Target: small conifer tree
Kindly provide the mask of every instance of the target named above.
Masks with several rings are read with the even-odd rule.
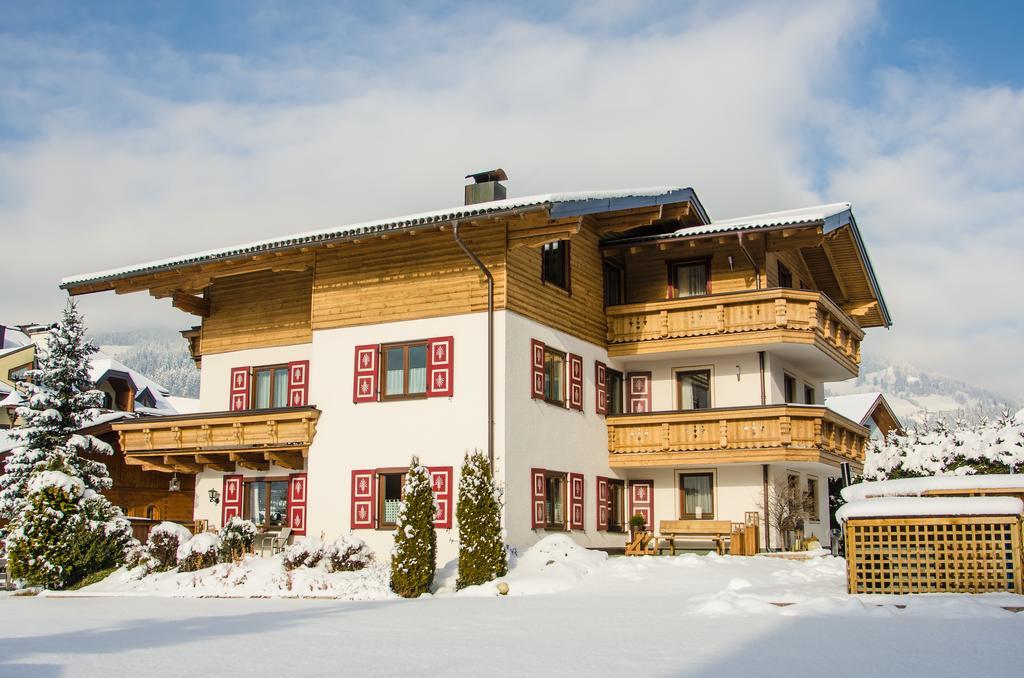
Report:
[[[459,529],[459,548],[457,589],[485,583],[507,574],[507,556],[501,528],[502,490],[492,477],[489,463],[485,455],[478,450],[465,456],[461,471],[456,515]]]
[[[430,474],[427,468],[421,465],[417,457],[413,457],[405,479],[394,539],[391,563],[391,589],[401,597],[414,598],[428,591],[433,582],[436,566],[436,537],[434,523],[437,507],[432,491]]]

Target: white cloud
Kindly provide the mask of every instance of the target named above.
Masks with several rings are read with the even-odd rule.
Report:
[[[0,148],[0,226],[14,249],[36,254],[6,263],[25,291],[0,302],[5,320],[45,319],[63,303],[55,285],[59,277],[262,237],[459,203],[463,173],[500,165],[509,171],[511,193],[670,184],[693,185],[718,218],[838,199],[853,201],[898,324],[889,336],[867,342],[961,377],[979,374],[1005,388],[1024,377],[1024,366],[1008,371],[997,349],[1004,337],[1021,339],[1020,323],[1008,320],[1016,246],[1010,237],[1024,160],[1006,155],[1022,141],[1019,124],[999,124],[1009,114],[1023,120],[1019,90],[972,90],[893,71],[884,75],[877,99],[851,105],[843,95],[849,55],[879,19],[871,7],[850,3],[668,6],[651,12],[647,4],[577,4],[565,21],[540,22],[496,9],[464,11],[441,20],[410,13],[385,26],[358,26],[349,14],[326,15],[319,39],[280,45],[257,57],[178,53],[165,44],[150,52],[133,52],[133,72],[120,71],[117,59],[90,45],[53,48],[28,38],[0,41],[0,53],[17,49],[27,74],[15,84],[0,77],[0,111],[17,99],[41,124],[41,135]],[[184,327],[191,319],[156,302],[106,294],[82,299],[92,326],[153,322]],[[988,354],[950,366],[948,346],[986,345]],[[985,281],[949,271],[962,256],[987,273]],[[361,51],[346,54],[331,34],[355,36]],[[824,179],[816,174],[821,156],[836,158]],[[945,321],[939,307],[959,309]],[[968,333],[992,324],[984,338]]]

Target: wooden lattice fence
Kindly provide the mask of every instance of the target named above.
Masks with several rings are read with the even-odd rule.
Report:
[[[849,592],[893,594],[936,592],[957,592],[978,593],[996,591],[1023,593],[1021,544],[1022,525],[1020,516],[933,516],[915,517],[850,518],[846,525],[846,536]]]

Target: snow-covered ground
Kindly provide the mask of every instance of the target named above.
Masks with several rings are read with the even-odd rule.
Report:
[[[508,596],[499,596],[494,584],[453,593],[451,568],[439,572],[440,591],[415,601],[389,597],[379,571],[333,574],[362,578],[364,600],[170,598],[174,573],[157,576],[163,584],[130,584],[115,578],[89,589],[95,597],[0,597],[0,675],[35,676],[74,675],[455,675],[628,675],[787,676],[823,673],[840,676],[891,675],[1020,675],[1018,644],[1024,633],[1024,617],[1000,606],[1024,606],[1024,597],[1008,595],[859,598],[844,594],[844,561],[825,556],[806,561],[690,555],[650,558],[611,558],[576,548],[564,536],[553,536],[521,556],[507,578]],[[270,576],[265,572],[251,575],[253,588]],[[135,596],[110,595],[134,587]],[[248,569],[274,569],[265,561]]]

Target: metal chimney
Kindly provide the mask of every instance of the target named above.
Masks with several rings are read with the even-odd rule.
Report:
[[[509,179],[502,168],[497,169],[469,174],[465,178],[472,178],[474,183],[465,185],[465,205],[470,205],[506,199],[506,187],[498,182]]]

